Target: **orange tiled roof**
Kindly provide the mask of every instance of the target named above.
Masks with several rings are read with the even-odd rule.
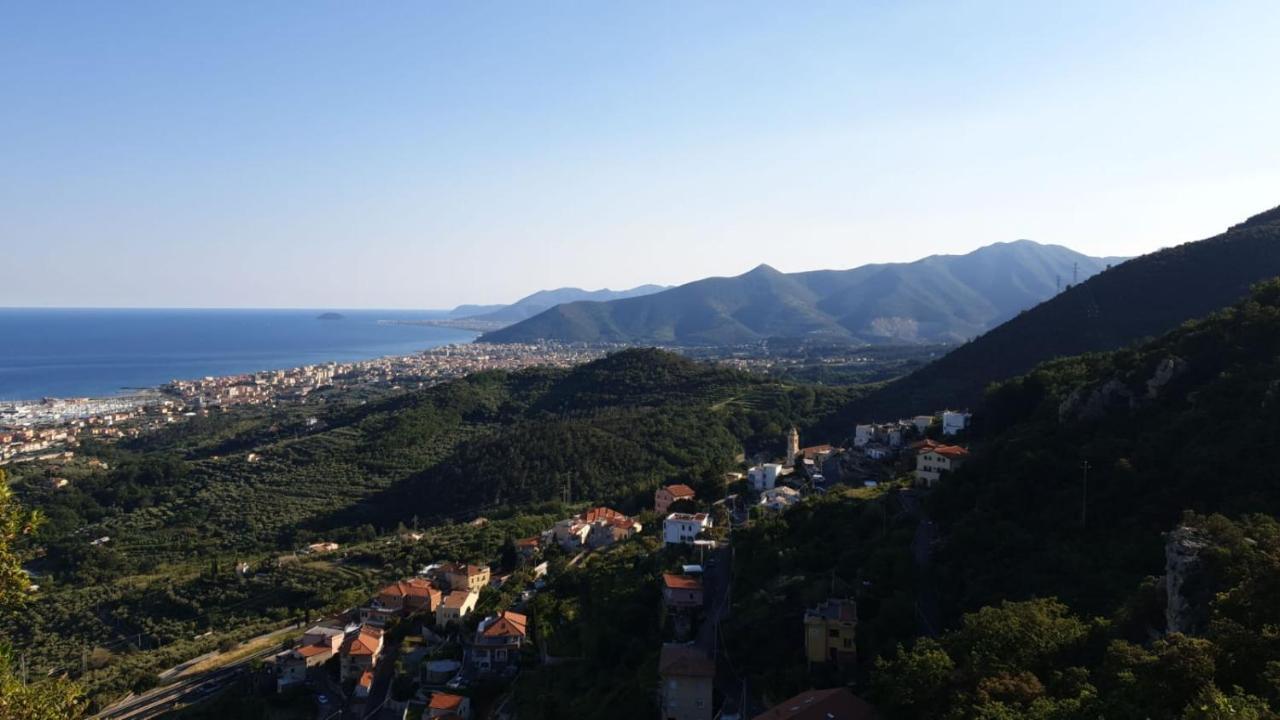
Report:
[[[463,607],[471,593],[464,591],[453,591],[444,597],[442,603],[444,607],[455,609]]]
[[[582,520],[588,524],[603,520],[611,523],[622,522],[629,524],[633,522],[631,518],[617,511],[607,507],[601,507],[590,508],[582,516]]]
[[[504,611],[498,614],[498,618],[481,633],[485,637],[525,637],[527,632],[527,617],[522,614],[509,611]]]
[[[438,692],[433,693],[428,707],[433,710],[450,710],[459,709],[465,697],[448,693]]]
[[[366,670],[359,679],[358,685],[366,689],[371,689],[373,682],[373,675],[372,671]]]
[[[696,493],[692,488],[685,484],[677,484],[673,485],[667,486],[663,488],[671,494],[675,499],[690,498],[696,497]]]
[[[667,644],[662,647],[659,663],[659,674],[665,676],[706,677],[715,677],[715,662],[700,649],[692,645]]]
[[[379,652],[383,633],[378,629],[368,626],[362,626],[357,634],[350,639],[346,649],[348,655],[373,655]]]
[[[702,585],[701,580],[695,577],[667,573],[663,573],[663,577],[664,585],[670,589],[692,589],[702,590]]]
[[[931,452],[950,458],[959,458],[966,457],[969,453],[964,447],[945,445],[940,445],[935,447],[931,448]]]
[[[331,648],[329,646],[319,645],[308,645],[297,648],[297,653],[303,657],[310,657],[324,653],[331,652]]]

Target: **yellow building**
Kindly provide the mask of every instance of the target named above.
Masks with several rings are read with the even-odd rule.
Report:
[[[817,607],[806,611],[804,618],[806,655],[810,663],[834,662],[839,664],[850,663],[856,659],[856,629],[857,621],[856,604],[855,600],[833,598],[826,601]]]

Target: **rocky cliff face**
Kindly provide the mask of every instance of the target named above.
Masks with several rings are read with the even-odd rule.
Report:
[[[1203,630],[1207,609],[1207,598],[1202,596],[1205,591],[1201,554],[1209,545],[1209,541],[1201,531],[1185,526],[1181,526],[1165,535],[1166,574],[1164,583],[1166,590],[1166,632],[1193,635]]]
[[[1136,392],[1130,385],[1141,381],[1131,379],[1128,383],[1119,378],[1112,378],[1098,385],[1086,385],[1078,387],[1065,399],[1061,402],[1058,409],[1059,421],[1063,423],[1098,420],[1114,410],[1133,410],[1160,397],[1166,386],[1190,369],[1188,364],[1180,358],[1171,356],[1161,360],[1145,383]]]

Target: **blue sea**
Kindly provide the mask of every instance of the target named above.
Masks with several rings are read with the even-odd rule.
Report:
[[[446,344],[470,342],[476,333],[444,328],[379,323],[383,320],[425,319],[439,316],[429,311],[336,310],[344,319],[318,320],[323,310],[123,309],[0,309],[0,400],[37,399],[44,397],[106,396],[157,386],[173,380],[236,374],[332,361],[354,361],[389,355],[403,355]]]

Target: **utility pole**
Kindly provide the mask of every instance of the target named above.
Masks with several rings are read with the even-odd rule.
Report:
[[[1088,460],[1084,460],[1081,465],[1082,473],[1082,492],[1081,521],[1082,527],[1087,526],[1087,486],[1088,472],[1090,468],[1090,464]]]
[[[1072,283],[1074,287],[1074,285],[1078,284],[1078,261],[1073,264],[1073,279]]]

